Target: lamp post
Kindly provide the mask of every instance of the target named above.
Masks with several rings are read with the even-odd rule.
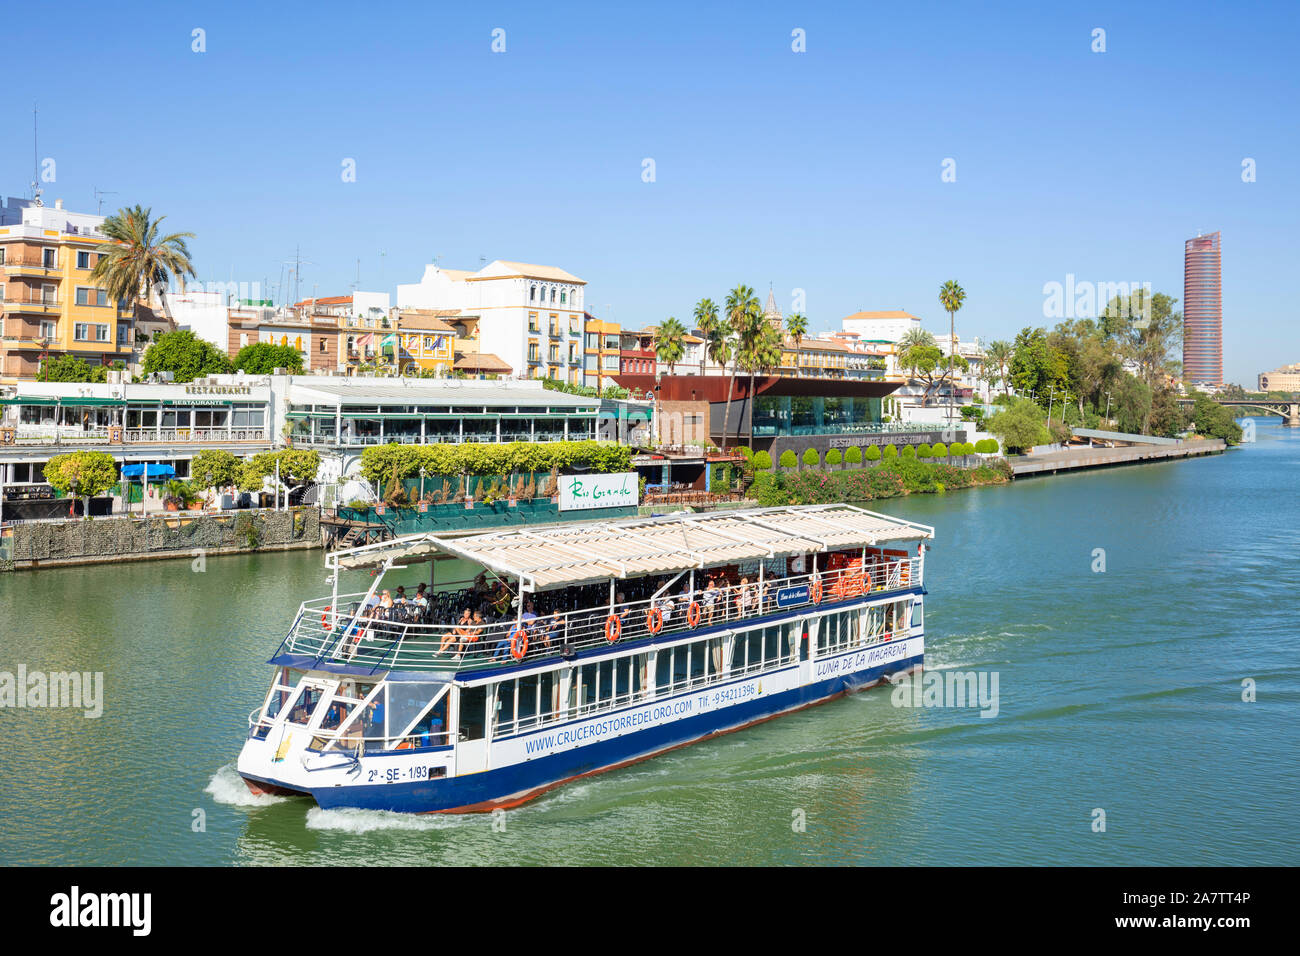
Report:
[[[1107,400],[1108,398],[1106,409],[1105,419],[1109,424],[1109,406],[1111,402],[1111,392],[1107,391]]]
[[[1050,389],[1049,402],[1049,409],[1047,422],[1050,429],[1051,415],[1053,406],[1054,394],[1054,386]]]

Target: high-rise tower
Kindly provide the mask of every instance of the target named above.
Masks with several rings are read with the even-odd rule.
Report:
[[[1183,353],[1183,378],[1186,383],[1219,386],[1223,383],[1221,268],[1220,233],[1216,232],[1186,240],[1183,307],[1184,326]]]

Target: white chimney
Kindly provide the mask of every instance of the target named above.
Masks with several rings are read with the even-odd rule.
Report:
[[[58,211],[63,209],[63,200],[60,198],[56,199],[56,203],[55,207]]]

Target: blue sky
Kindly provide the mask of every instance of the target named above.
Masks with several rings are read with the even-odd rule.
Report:
[[[362,289],[385,291],[418,279],[427,261],[470,270],[495,257],[559,265],[589,281],[588,308],[631,327],[689,315],[695,302],[745,281],[789,311],[793,289],[803,289],[813,330],[830,328],[857,309],[908,309],[932,329],[947,328],[936,291],[954,277],[969,294],[957,323],[962,334],[1009,338],[1024,325],[1053,325],[1043,314],[1045,282],[1140,282],[1182,298],[1182,243],[1200,230],[1223,232],[1225,377],[1253,386],[1256,372],[1300,359],[1294,301],[1280,283],[1300,257],[1296,225],[1300,187],[1297,128],[1299,19],[1289,5],[1135,4],[843,4],[478,4],[234,3],[68,4],[62,26],[45,13],[7,22],[9,59],[0,192],[26,197],[32,176],[31,107],[40,107],[39,155],[57,161],[44,198],[94,212],[94,187],[107,191],[105,210],[140,201],[197,236],[192,245],[201,280],[280,284],[284,262],[303,249],[302,296],[347,293],[359,274]],[[1245,157],[1257,162],[1257,182],[1241,181]],[[1092,53],[1093,29],[1105,29],[1106,53]],[[505,29],[506,52],[491,52],[493,29]],[[791,51],[793,29],[806,31],[806,53]],[[940,181],[945,158],[956,160],[956,182]],[[206,53],[191,51],[193,29],[205,30]],[[342,162],[356,160],[356,182],[342,182]],[[655,182],[642,182],[643,159],[655,160]]]

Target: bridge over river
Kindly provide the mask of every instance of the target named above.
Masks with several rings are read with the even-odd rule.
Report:
[[[1268,414],[1281,416],[1285,426],[1300,427],[1300,401],[1288,399],[1236,400],[1227,400],[1215,399],[1217,403],[1226,407],[1251,408],[1260,410]],[[1180,406],[1189,407],[1194,404],[1194,399],[1180,398],[1178,402]]]

